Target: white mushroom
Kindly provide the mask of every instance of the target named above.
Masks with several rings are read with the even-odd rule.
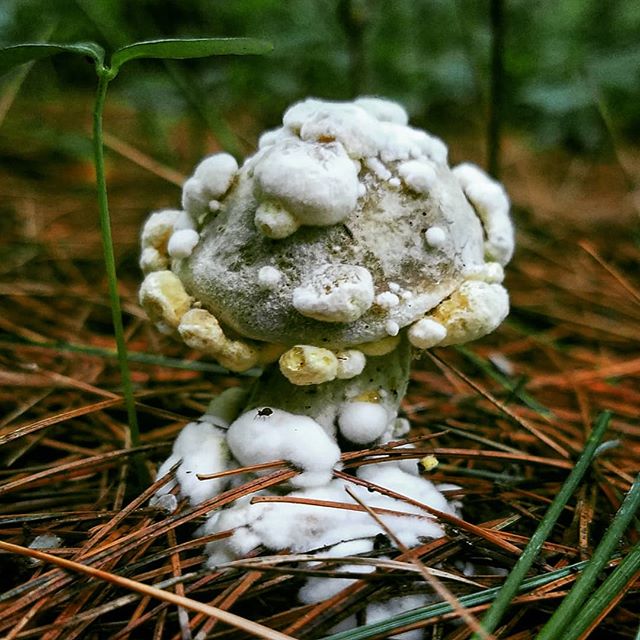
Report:
[[[261,136],[258,151],[239,167],[231,156],[219,153],[203,160],[183,187],[183,211],[156,212],[143,229],[141,265],[146,274],[139,301],[159,328],[235,372],[265,366],[248,394],[234,389],[223,392],[201,419],[185,427],[160,475],[179,462],[175,487],[167,484],[157,499],[168,501],[173,489],[196,504],[223,490],[227,480],[194,481],[194,471],[213,472],[227,468],[286,460],[298,473],[279,491],[312,503],[252,502],[248,496],[209,516],[206,533],[233,532],[208,545],[209,566],[235,559],[262,546],[274,551],[308,552],[326,547],[336,554],[369,553],[383,528],[365,512],[317,506],[312,501],[353,502],[335,471],[340,468],[341,444],[349,449],[380,445],[407,435],[409,421],[397,415],[408,384],[412,351],[472,341],[494,330],[509,313],[503,268],[513,254],[513,230],[508,212],[509,202],[502,187],[471,164],[448,168],[446,146],[438,138],[409,126],[407,113],[400,105],[373,96],[345,103],[311,99],[295,104],[284,114],[282,126]],[[378,461],[358,467],[357,477],[413,499],[408,503],[356,486],[356,495],[369,506],[385,510],[381,516],[405,545],[415,546],[425,538],[442,536],[442,526],[416,505],[422,503],[453,515],[457,507],[420,474],[416,460]],[[305,603],[329,597],[343,583],[311,578],[299,593]],[[366,614],[371,620],[423,600],[395,598],[385,603],[371,603]]]

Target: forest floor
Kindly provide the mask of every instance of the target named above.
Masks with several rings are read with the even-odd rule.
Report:
[[[408,568],[368,573],[326,604],[300,606],[294,594],[311,568],[283,557],[214,572],[202,570],[204,539],[193,537],[207,509],[184,506],[176,515],[149,508],[146,480],[166,456],[179,429],[203,411],[214,394],[247,378],[220,374],[195,353],[155,332],[137,303],[139,228],[150,210],[178,206],[180,178],[198,158],[189,124],[174,123],[163,143],[175,152],[170,168],[155,160],[157,147],[150,135],[141,133],[136,115],[116,106],[107,113],[110,199],[125,322],[142,436],[142,445],[132,451],[115,358],[86,132],[90,115],[84,105],[71,101],[40,106],[13,104],[0,130],[0,540],[27,547],[38,539],[52,555],[102,570],[102,576],[92,578],[16,554],[0,553],[0,634],[15,639],[245,637],[242,633],[200,611],[108,581],[115,576],[164,587],[167,591],[228,610],[298,638],[320,638],[344,616],[359,612],[370,602],[416,588],[416,574]],[[491,336],[463,349],[439,349],[415,364],[410,391],[402,408],[414,426],[412,436],[442,433],[420,444],[440,460],[428,479],[460,486],[451,495],[462,502],[465,525],[447,527],[447,536],[419,547],[421,561],[451,574],[443,583],[457,598],[499,585],[534,531],[580,453],[601,411],[614,412],[605,439],[612,444],[597,457],[547,540],[529,576],[542,576],[589,558],[640,468],[640,248],[638,151],[618,148],[604,159],[557,151],[536,152],[519,136],[506,137],[502,176],[514,203],[513,214],[518,230],[517,251],[505,281],[513,302],[510,318]],[[575,571],[518,596],[501,623],[500,638],[531,639],[579,574]],[[640,585],[634,575],[596,623],[592,638],[635,638]],[[471,634],[456,610],[420,621],[432,637],[461,640]],[[453,136],[449,140],[453,160],[480,159],[480,140]],[[478,568],[475,587],[456,580],[467,562]],[[620,540],[618,550],[623,557],[639,539],[633,526]],[[380,553],[402,560],[402,555],[387,542]],[[257,126],[247,123],[245,138],[252,140]],[[471,610],[478,616],[490,605],[481,602]]]

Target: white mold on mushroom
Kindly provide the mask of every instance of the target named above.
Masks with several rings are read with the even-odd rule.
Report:
[[[225,153],[211,155],[204,159],[196,168],[192,177],[187,180],[183,186],[182,201],[183,208],[195,222],[200,222],[203,216],[210,211],[210,201],[217,201],[227,193],[238,170],[238,165],[233,156]]]
[[[299,343],[338,349],[379,341],[389,334],[389,319],[401,329],[420,319],[454,291],[465,280],[465,270],[484,264],[483,224],[459,182],[446,165],[446,148],[440,140],[407,125],[406,114],[399,105],[371,97],[352,103],[330,103],[311,99],[290,107],[283,119],[283,127],[263,135],[259,151],[229,178],[228,170],[218,190],[231,185],[220,198],[220,212],[196,227],[200,239],[187,257],[187,247],[171,263],[189,293],[233,332],[257,341]],[[367,276],[329,278],[322,275],[331,270],[369,273],[374,292],[384,295],[390,281],[403,288],[391,318],[380,312],[380,305],[369,303],[370,288]],[[258,274],[266,262],[283,275],[277,287],[266,287]],[[203,170],[196,171],[193,177],[203,183]],[[211,187],[206,198],[215,194]]]
[[[242,414],[231,424],[227,433],[227,443],[236,460],[243,465],[251,465],[285,459],[300,468],[302,472],[290,481],[295,486],[301,487],[326,485],[331,479],[333,470],[340,458],[340,448],[316,421],[309,417],[293,414],[279,409],[268,407],[261,407]]]
[[[506,316],[509,304],[503,268],[513,254],[513,229],[508,215],[509,203],[503,188],[472,164],[448,168],[446,147],[439,139],[409,126],[407,114],[399,104],[367,96],[346,104],[312,99],[295,104],[284,114],[282,127],[262,134],[257,152],[240,166],[227,154],[215,154],[200,163],[183,188],[183,211],[166,210],[152,214],[143,229],[141,265],[146,277],[140,291],[140,302],[161,331],[181,338],[185,344],[235,372],[269,364],[248,395],[224,391],[216,409],[186,426],[159,474],[177,465],[175,484],[167,483],[157,500],[169,500],[171,488],[196,504],[225,489],[227,480],[194,480],[198,473],[215,473],[229,467],[282,461],[298,470],[288,486],[297,488],[290,496],[351,503],[344,480],[332,477],[341,460],[340,443],[352,448],[372,446],[405,436],[409,422],[397,414],[407,386],[412,351],[472,341],[494,330]],[[365,513],[300,504],[258,503],[243,499],[211,516],[205,530],[211,533],[233,530],[232,536],[208,546],[211,565],[249,553],[261,545],[272,550],[311,551],[325,546],[337,553],[369,552],[381,527]],[[451,514],[456,510],[431,483],[417,475],[416,461],[374,463],[358,469],[357,476]],[[406,546],[443,534],[440,525],[415,506],[355,486],[356,494],[368,505],[410,514],[382,517]],[[336,591],[312,578],[299,594],[303,602],[314,602]],[[387,609],[371,607],[372,618]]]
[[[372,276],[366,268],[355,265],[337,264],[339,265],[324,265],[311,274],[304,284],[294,289],[292,299],[293,307],[304,316],[325,322],[333,322],[338,323],[351,322],[359,318],[371,307],[374,296],[374,288]]]
[[[509,213],[509,199],[502,185],[493,180],[477,167],[468,163],[456,166],[452,171],[460,183],[466,196],[470,201],[482,222],[487,238],[485,245],[485,252],[488,259],[494,260],[504,266],[509,262],[513,254],[514,244],[514,232]]]

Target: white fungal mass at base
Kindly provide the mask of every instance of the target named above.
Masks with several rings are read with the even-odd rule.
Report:
[[[411,458],[411,444],[390,443],[408,435],[409,422],[398,414],[407,388],[412,352],[475,340],[494,330],[508,314],[509,300],[501,281],[515,244],[508,199],[502,186],[473,165],[448,166],[446,145],[436,137],[408,125],[408,113],[398,104],[369,96],[351,102],[302,101],[287,109],[280,127],[261,135],[256,153],[239,165],[231,155],[219,152],[204,159],[183,186],[182,209],[154,212],[142,231],[140,265],[146,277],[140,289],[140,302],[159,330],[232,371],[259,373],[249,392],[232,386],[213,400],[206,414],[183,429],[157,476],[175,473],[153,498],[156,507],[171,511],[185,498],[194,506],[243,483],[273,473],[287,481],[260,491],[261,501],[252,503],[252,494],[213,509],[202,531],[222,535],[206,547],[211,567],[263,549],[344,558],[343,571],[372,572],[374,566],[355,563],[353,556],[370,556],[377,536],[386,535],[386,528],[358,505],[347,489],[368,506],[379,509],[383,523],[409,548],[444,533],[427,508],[451,514],[457,510],[432,483],[419,475],[436,469],[438,460],[418,452]],[[302,603],[320,602],[352,584],[353,579],[309,577],[298,596]],[[408,595],[368,604],[363,619],[371,622],[425,603],[425,596]],[[389,445],[389,456],[380,454],[349,467],[355,451]],[[345,628],[358,624],[353,616],[340,623]],[[253,469],[222,474],[239,466]],[[420,630],[399,637],[420,637]]]

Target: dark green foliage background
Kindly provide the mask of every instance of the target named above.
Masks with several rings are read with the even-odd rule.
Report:
[[[199,103],[215,117],[243,108],[266,126],[277,124],[284,107],[306,95],[343,100],[357,94],[379,94],[399,100],[407,106],[415,123],[434,129],[433,122],[453,121],[456,127],[476,127],[486,120],[490,37],[488,0],[2,0],[0,7],[0,45],[43,39],[60,42],[94,40],[111,49],[144,38],[187,36],[247,36],[268,38],[276,47],[270,56],[196,61],[179,65],[181,78],[172,77],[172,67],[158,63],[138,63],[118,81],[117,91],[137,108],[159,114],[180,115]],[[640,4],[635,0],[561,0],[506,0],[506,125],[529,135],[537,146],[564,145],[575,151],[603,151],[609,143],[602,115],[605,108],[619,137],[632,141],[640,135]],[[25,90],[51,96],[65,86],[93,84],[92,69],[66,57],[35,66]],[[192,91],[185,91],[185,78]]]

